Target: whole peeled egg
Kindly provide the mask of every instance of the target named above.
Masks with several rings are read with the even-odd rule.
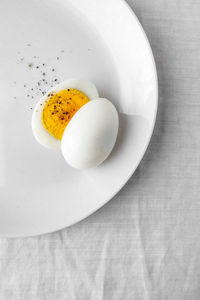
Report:
[[[104,98],[97,98],[90,101],[80,108],[78,112],[72,118],[65,130],[61,142],[61,151],[67,163],[71,166],[78,169],[83,169],[95,167],[102,163],[110,154],[115,144],[118,132],[119,122],[118,114],[113,104],[108,100]]]

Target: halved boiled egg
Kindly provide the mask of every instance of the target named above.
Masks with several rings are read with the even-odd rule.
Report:
[[[119,124],[118,114],[113,104],[108,100],[104,98],[99,98],[97,90],[93,83],[83,80],[77,80],[72,79],[64,82],[56,86],[38,102],[33,112],[32,121],[32,129],[35,137],[39,143],[46,147],[56,149],[60,149],[67,163],[73,167],[79,169],[84,169],[97,166],[105,160],[111,152],[115,144],[117,136]]]
[[[113,104],[108,100],[104,98],[97,98],[85,104],[74,116],[66,128],[63,135],[61,143],[61,151],[67,163],[73,167],[79,169],[84,169],[98,166],[100,164],[106,159],[111,152],[116,141],[119,124],[118,114]]]
[[[35,137],[38,142],[42,145],[48,148],[56,149],[60,149],[61,141],[62,136],[67,125],[73,116],[84,104],[93,99],[98,97],[98,92],[95,86],[92,82],[85,80],[73,79],[69,79],[57,85],[51,90],[43,96],[39,102],[35,106],[32,117],[32,130]]]

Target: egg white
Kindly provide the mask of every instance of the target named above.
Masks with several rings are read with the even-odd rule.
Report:
[[[117,137],[119,125],[119,119],[117,111],[113,104],[107,98],[97,98],[87,103],[79,109],[79,110],[70,121],[64,132],[61,143],[61,151],[64,158],[67,163],[74,168],[81,169],[93,168],[101,164],[110,154],[115,144]]]
[[[33,111],[32,118],[32,128],[33,134],[36,140],[44,147],[53,149],[60,150],[61,145],[61,141],[52,136],[45,128],[42,122],[42,113],[46,102],[49,98],[49,93],[53,93],[51,92],[57,93],[65,89],[76,89],[81,91],[82,92],[91,100],[99,97],[97,89],[93,83],[87,80],[75,79],[70,79],[64,81],[57,85],[46,93],[36,105]]]

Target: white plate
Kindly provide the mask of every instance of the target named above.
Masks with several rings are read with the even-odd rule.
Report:
[[[155,64],[148,41],[136,17],[124,1],[120,0],[45,0],[41,1],[35,0],[30,1],[22,0],[1,0],[0,17],[0,37],[1,41],[0,52],[0,208],[0,236],[26,236],[40,234],[57,230],[70,225],[88,216],[107,202],[118,192],[131,176],[140,162],[150,140],[155,122],[157,107],[157,78]],[[42,91],[49,89],[52,82],[56,79],[60,81],[72,77],[90,79],[95,83],[101,96],[109,98],[117,107],[120,112],[120,132],[116,146],[111,156],[98,168],[82,172],[74,170],[65,164],[61,156],[55,152],[41,147],[34,139],[31,129],[31,109],[39,99]],[[47,82],[41,81],[45,78]]]

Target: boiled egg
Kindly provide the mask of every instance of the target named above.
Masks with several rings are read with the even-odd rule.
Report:
[[[118,114],[113,104],[108,100],[104,98],[97,98],[81,107],[81,108],[74,116],[69,123],[64,132],[61,142],[61,151],[67,163],[73,167],[79,169],[84,169],[98,166],[100,164],[106,159],[111,152],[116,141],[119,124]]]
[[[32,126],[33,134],[38,142],[45,147],[60,150],[66,162],[71,166],[78,169],[83,169],[95,167],[102,163],[110,154],[115,144],[118,132],[119,123],[118,114],[113,104],[108,100],[104,98],[99,98],[98,92],[94,84],[91,81],[71,79],[63,82],[57,85],[38,102],[33,112],[32,119]]]
[[[33,111],[32,118],[32,128],[33,134],[37,141],[42,145],[48,148],[56,149],[60,149],[62,135],[67,125],[73,116],[80,108],[84,104],[93,99],[99,97],[98,92],[94,84],[88,80],[70,79],[57,85],[51,90],[43,96],[39,102],[36,105]]]

